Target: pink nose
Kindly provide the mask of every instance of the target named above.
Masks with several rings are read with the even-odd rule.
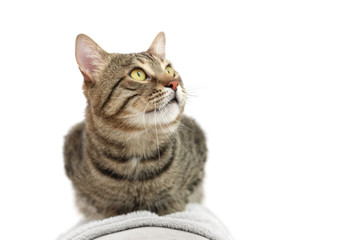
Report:
[[[172,88],[175,92],[176,91],[178,86],[178,81],[176,80],[172,80],[170,81],[164,86]]]

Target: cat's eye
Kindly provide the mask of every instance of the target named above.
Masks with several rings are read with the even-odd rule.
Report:
[[[144,71],[140,69],[134,69],[130,74],[131,77],[136,80],[142,81],[146,79],[146,75]]]
[[[166,73],[172,76],[174,76],[174,70],[170,67],[168,65],[165,69]]]

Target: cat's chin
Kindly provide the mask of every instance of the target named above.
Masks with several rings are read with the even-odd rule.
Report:
[[[177,100],[173,99],[173,100],[169,101],[165,106],[160,109],[155,109],[151,111],[144,113],[138,113],[132,120],[133,122],[142,126],[147,125],[151,125],[168,124],[176,120],[178,117],[180,113],[180,106]]]
[[[146,117],[149,123],[155,123],[153,124],[162,123],[169,123],[175,120],[180,112],[180,107],[178,102],[175,97],[174,99],[170,101],[163,107],[159,109],[154,109],[153,111],[146,113]]]

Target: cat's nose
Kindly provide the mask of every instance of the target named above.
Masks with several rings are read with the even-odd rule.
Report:
[[[165,87],[169,87],[173,89],[175,91],[177,91],[178,83],[178,81],[176,80],[172,80],[168,82],[165,86]]]

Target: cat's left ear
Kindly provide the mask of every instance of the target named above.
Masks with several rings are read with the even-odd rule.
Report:
[[[166,58],[165,57],[165,45],[166,41],[164,32],[160,32],[155,38],[152,43],[150,47],[147,51],[148,53],[156,56],[162,59]]]

